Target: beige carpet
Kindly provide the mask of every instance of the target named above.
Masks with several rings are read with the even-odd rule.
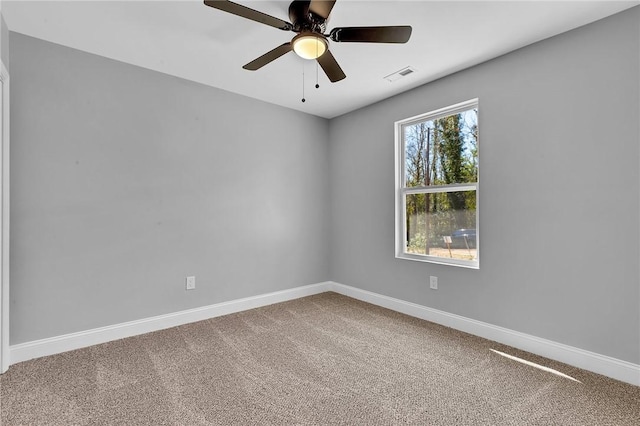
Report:
[[[13,365],[0,379],[2,425],[267,425],[272,424],[449,425],[640,425],[640,388],[635,387],[459,332],[331,293],[318,295]],[[490,349],[512,354],[563,372],[578,382],[507,359]]]

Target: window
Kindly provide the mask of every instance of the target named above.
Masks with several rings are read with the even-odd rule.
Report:
[[[429,113],[396,122],[396,257],[406,259],[448,264],[475,268],[479,268],[478,191],[478,100],[474,99]]]

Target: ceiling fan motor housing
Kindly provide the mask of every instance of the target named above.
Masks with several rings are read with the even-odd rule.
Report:
[[[310,5],[310,0],[294,0],[289,7],[289,17],[294,27],[294,32],[314,32],[322,34],[325,31],[327,19],[320,16],[310,11],[309,7]]]

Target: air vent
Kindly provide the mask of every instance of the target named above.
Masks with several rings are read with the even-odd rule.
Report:
[[[387,81],[392,82],[396,81],[401,78],[416,72],[416,69],[410,66],[408,66],[385,77],[383,78],[387,80]]]

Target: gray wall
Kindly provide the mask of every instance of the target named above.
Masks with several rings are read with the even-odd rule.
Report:
[[[330,121],[331,267],[331,280],[640,364],[639,213],[639,33],[640,7],[536,44]],[[477,97],[480,103],[480,270],[475,270],[394,259],[394,121]],[[428,275],[439,276],[439,291],[429,290]]]
[[[328,121],[208,87],[13,33],[10,37],[12,70],[11,105],[11,344],[19,343],[328,280]],[[183,282],[188,274],[197,276],[197,289],[186,293]]]

